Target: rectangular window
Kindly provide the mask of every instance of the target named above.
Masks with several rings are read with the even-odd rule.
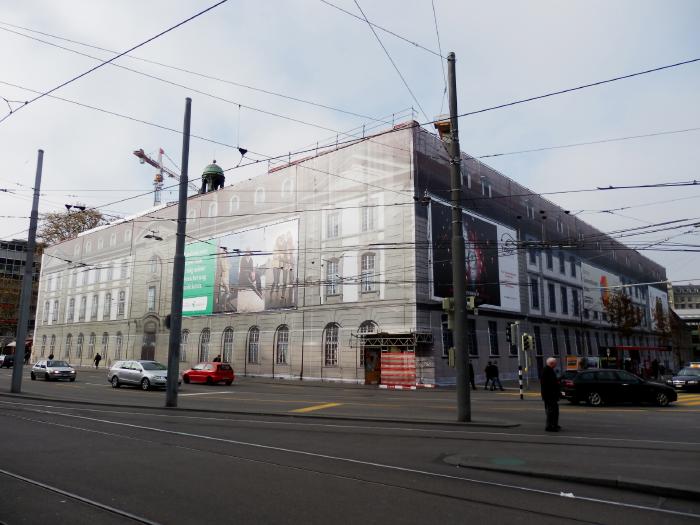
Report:
[[[113,278],[113,267],[111,263],[110,263],[107,268],[106,279],[107,281],[111,281]]]
[[[118,297],[118,301],[117,316],[121,318],[125,317],[125,291],[121,290],[123,291],[119,291]]]
[[[567,329],[563,329],[564,343],[565,354],[567,355],[571,355],[571,343],[570,339],[569,330]]]
[[[575,316],[579,316],[580,309],[579,306],[579,297],[578,290],[574,289],[572,289],[572,297],[573,315]]]
[[[327,214],[327,224],[326,237],[329,239],[334,239],[340,237],[340,213],[335,212]]]
[[[69,303],[67,315],[67,322],[73,322],[74,320],[75,299],[76,298],[70,298]]]
[[[532,266],[537,264],[536,254],[537,256],[536,251],[534,247],[530,247],[528,250],[529,262]]]
[[[112,297],[111,293],[107,292],[105,296],[103,308],[103,319],[109,319],[111,315],[111,307]]]
[[[361,259],[361,292],[370,292],[375,290],[375,254],[364,254]]]
[[[95,283],[97,283],[101,282],[102,275],[102,271],[100,267],[97,267],[95,270]]]
[[[127,277],[128,273],[128,260],[124,260],[122,263],[120,271],[120,277],[121,279],[125,279]]]
[[[574,257],[570,257],[570,273],[572,277],[576,277],[576,262]]]
[[[555,285],[552,283],[548,283],[548,289],[549,311],[551,312],[555,312],[556,314],[556,298]]]
[[[568,315],[569,308],[568,307],[568,292],[566,287],[561,285],[560,290],[562,309],[562,313]]]
[[[563,252],[559,252],[559,270],[561,274],[565,274],[565,256]]]
[[[56,322],[58,321],[59,313],[59,301],[54,299],[53,303],[52,316],[52,322]]]
[[[537,278],[530,278],[530,285],[531,305],[533,309],[539,309],[540,305],[539,300],[539,284]]]
[[[576,354],[578,355],[582,355],[582,340],[581,333],[579,330],[575,330],[575,336]]]
[[[476,321],[473,319],[468,319],[467,324],[468,333],[467,336],[467,349],[470,356],[474,357],[478,357],[479,354],[478,349],[477,340]]]
[[[526,204],[527,213],[527,217],[534,220],[535,216],[535,212],[534,207],[528,204],[527,206]]]
[[[88,282],[89,274],[89,270],[87,269],[83,269],[81,272],[81,285],[86,285]]]
[[[374,230],[375,228],[374,212],[375,208],[372,206],[365,206],[360,209],[361,213],[361,232],[369,232]]]
[[[328,260],[325,262],[326,266],[326,296],[339,294],[339,275],[338,260]]]
[[[499,354],[498,342],[497,321],[488,321],[489,346],[490,354],[492,356],[498,356]]]
[[[147,310],[150,312],[156,312],[156,286],[148,286],[147,305]]]
[[[84,321],[86,316],[87,298],[87,296],[82,296],[80,300],[79,315],[78,320],[80,321]]]
[[[91,305],[91,314],[90,318],[91,320],[95,320],[97,319],[98,311],[98,307],[99,299],[98,295],[93,295]]]
[[[541,337],[541,330],[539,326],[533,326],[534,336],[534,340],[536,352],[536,356],[543,356],[543,347]]]
[[[553,270],[553,255],[551,249],[547,249],[545,252],[546,256],[546,268],[550,270]]]
[[[50,303],[49,301],[45,301],[44,305],[43,316],[43,323],[46,324],[48,323],[50,312]]]
[[[558,338],[557,329],[555,328],[551,328],[551,335],[552,343],[553,355],[559,356],[559,349]]]

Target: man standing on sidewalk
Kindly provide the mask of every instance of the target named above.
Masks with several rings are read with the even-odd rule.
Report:
[[[544,402],[546,415],[546,425],[545,430],[549,432],[559,432],[561,428],[558,423],[559,415],[559,409],[558,402],[560,395],[560,387],[558,378],[554,370],[557,364],[557,358],[551,357],[546,360],[546,364],[541,375],[541,396]]]

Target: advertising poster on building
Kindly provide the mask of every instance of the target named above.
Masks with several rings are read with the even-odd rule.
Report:
[[[655,330],[659,329],[657,325],[657,315],[656,310],[660,307],[666,325],[663,329],[668,330],[669,328],[668,314],[669,316],[668,296],[667,292],[662,291],[652,286],[648,286],[649,313],[651,321],[651,329]]]
[[[297,303],[298,235],[298,219],[232,233],[204,242],[195,242],[186,247],[185,281],[183,305],[183,315],[189,316],[216,313],[257,312],[271,309],[295,307]]]
[[[517,235],[515,231],[494,222],[463,212],[463,223],[465,243],[466,279],[467,294],[476,296],[483,300],[485,305],[511,311],[520,311],[520,296],[516,245]],[[429,238],[432,249],[432,293],[434,298],[438,299],[452,295],[451,207],[434,200],[430,203],[430,219]]]
[[[600,312],[604,311],[602,306],[607,302],[610,295],[618,291],[621,281],[616,275],[585,263],[581,263],[582,273],[584,304],[586,309]]]

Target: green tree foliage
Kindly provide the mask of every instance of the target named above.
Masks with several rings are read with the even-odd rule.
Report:
[[[54,212],[43,214],[42,219],[43,221],[38,233],[39,239],[46,245],[51,245],[66,240],[74,238],[80,233],[108,223],[100,211],[93,209],[86,209],[82,211]]]

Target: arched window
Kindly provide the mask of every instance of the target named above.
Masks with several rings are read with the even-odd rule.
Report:
[[[50,339],[49,348],[49,354],[53,354],[55,350],[56,342],[56,335],[52,334]],[[43,358],[44,354],[42,351],[42,356]]]
[[[66,359],[70,359],[71,352],[72,348],[72,334],[68,333],[66,337],[64,355]]]
[[[88,349],[88,357],[91,358],[95,355],[96,334],[94,332],[89,335]]]
[[[339,325],[336,323],[328,323],[324,329],[323,338],[324,366],[329,367],[335,367],[338,365]]]
[[[198,358],[200,362],[204,362],[208,361],[209,357],[210,335],[210,328],[204,328],[200,334],[199,345],[199,354]]]
[[[359,352],[359,366],[363,367],[365,362],[365,351],[364,353],[365,339],[362,334],[372,334],[378,332],[378,325],[373,321],[369,320],[363,322],[359,327],[357,332],[360,337]]]
[[[187,353],[190,333],[189,330],[183,330],[181,334],[180,351],[180,362],[187,362]]]
[[[123,341],[123,336],[121,332],[117,332],[115,338],[115,360],[121,360]]]
[[[91,251],[91,241],[87,241],[85,245],[85,253],[90,253]]]
[[[41,355],[42,357],[45,355],[45,351],[47,342],[47,335],[42,335],[41,344]]]
[[[83,347],[84,339],[84,335],[81,333],[79,333],[76,344],[76,357],[78,358],[82,358]]]
[[[238,211],[240,207],[240,201],[239,196],[235,195],[230,198],[229,203],[229,213],[233,213]]]
[[[293,194],[294,182],[290,177],[282,182],[282,187],[281,192],[283,200],[291,199]]]
[[[101,349],[103,359],[107,358],[108,351],[109,335],[106,331],[102,334]]]
[[[289,329],[287,325],[282,325],[277,328],[275,338],[275,348],[276,364],[284,365],[288,364],[289,344]]]
[[[259,363],[259,344],[260,332],[258,327],[254,326],[249,329],[248,333],[247,348],[247,359],[248,363],[256,364]]]
[[[256,205],[260,205],[264,203],[265,201],[265,189],[261,187],[257,187],[255,191],[254,196],[254,204]]]
[[[217,215],[217,210],[218,210],[216,201],[212,202],[210,202],[208,206],[208,217],[211,218],[215,218]]]
[[[222,341],[223,353],[223,357],[222,361],[228,363],[232,362],[233,350],[234,331],[231,327],[227,327],[223,332]]]

